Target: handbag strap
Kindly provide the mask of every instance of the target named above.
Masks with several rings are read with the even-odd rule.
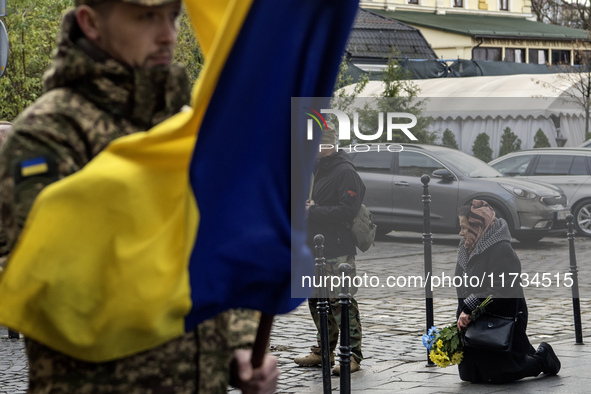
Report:
[[[518,314],[522,312],[519,312],[518,309],[518,299],[515,299],[516,301],[515,315],[513,317],[497,315],[492,313],[488,312],[485,311],[485,313],[491,316],[508,320],[515,320],[516,322]]]

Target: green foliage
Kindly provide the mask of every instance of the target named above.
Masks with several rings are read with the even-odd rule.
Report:
[[[393,58],[389,63],[382,76],[382,81],[385,87],[381,98],[366,103],[362,111],[359,111],[359,125],[360,131],[371,130],[372,132],[379,129],[379,113],[397,113],[409,113],[414,115],[417,120],[417,124],[410,129],[412,133],[419,141],[410,141],[408,137],[400,130],[393,130],[391,141],[387,139],[387,133],[383,132],[380,138],[374,142],[412,142],[430,144],[434,144],[437,138],[436,133],[428,131],[429,119],[421,116],[424,103],[417,98],[419,89],[408,77],[407,73],[399,65],[397,61]],[[394,118],[392,123],[405,124],[409,124],[409,118]],[[386,127],[386,122],[384,121],[384,130]]]
[[[51,60],[52,53],[56,47],[56,39],[62,16],[73,4],[73,0],[10,0],[8,4],[7,15],[2,21],[6,25],[10,46],[9,59],[5,73],[0,79],[0,120],[6,120],[11,121],[42,94],[42,76]],[[204,61],[202,53],[193,35],[193,31],[187,14],[184,9],[179,19],[179,31],[176,54],[174,60],[186,64],[191,82],[195,81]]]
[[[481,133],[477,135],[477,136],[472,147],[472,150],[475,157],[487,163],[492,160],[492,156],[493,152],[490,146],[490,137],[485,133]]]
[[[455,136],[453,132],[447,128],[445,128],[447,129],[443,132],[441,144],[444,146],[456,149],[458,149],[458,145]]]
[[[536,133],[534,137],[534,144],[533,148],[542,148],[549,147],[551,146],[549,141],[547,137],[540,127]]]
[[[184,6],[183,7],[178,22],[179,27],[175,53],[173,61],[183,64],[186,68],[189,79],[192,85],[194,84],[203,66],[205,59],[194,33],[189,17]]]
[[[341,61],[331,101],[331,107],[346,112],[350,106],[364,89],[369,81],[369,74],[363,74],[357,81],[353,81],[353,77],[348,72],[348,61],[346,55],[344,55]],[[354,83],[356,84],[351,93],[346,93],[342,88]]]
[[[506,127],[501,138],[501,144],[499,153],[499,157],[507,154],[521,149],[521,140],[512,131],[509,127]]]
[[[418,86],[411,81],[407,72],[401,67],[396,59],[392,58],[389,62],[382,79],[385,86],[383,97],[395,99],[393,100],[382,100],[382,112],[397,112],[410,113],[416,116],[417,120],[417,124],[411,129],[412,134],[418,139],[417,143],[431,144],[435,143],[437,137],[436,133],[428,131],[429,119],[421,116],[424,103],[417,99],[419,91]],[[393,133],[393,142],[409,142],[408,138],[403,132],[399,130]],[[407,123],[408,119],[401,119],[400,123]],[[386,136],[385,132],[382,136],[384,143]]]
[[[63,13],[72,4],[72,0],[12,0],[8,3],[7,14],[3,21],[6,26],[9,39],[9,58],[5,73],[0,80],[0,119],[12,120],[42,94],[42,75],[50,62],[52,52],[57,44],[55,38],[59,28],[59,24]]]

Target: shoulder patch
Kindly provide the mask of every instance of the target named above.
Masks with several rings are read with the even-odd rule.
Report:
[[[37,158],[29,159],[21,161],[20,166],[20,176],[25,177],[47,173],[49,171],[49,167],[46,158],[42,156]]]

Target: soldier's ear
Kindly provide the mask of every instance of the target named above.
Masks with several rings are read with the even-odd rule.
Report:
[[[95,43],[100,37],[100,25],[102,21],[100,19],[100,14],[89,6],[83,5],[76,8],[76,19],[79,26],[82,31],[87,38]]]

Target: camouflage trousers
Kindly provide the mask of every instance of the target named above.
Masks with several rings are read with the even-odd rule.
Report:
[[[258,312],[246,310],[230,310],[202,323],[194,330],[152,349],[127,357],[109,362],[93,363],[75,359],[30,339],[26,339],[26,349],[29,362],[29,393],[38,394],[104,394],[108,393],[131,394],[160,394],[227,393],[230,375],[229,370],[233,350],[238,347],[248,348],[252,345],[258,324]]]
[[[363,358],[361,349],[362,337],[362,328],[357,301],[352,297],[351,296],[349,308],[349,322],[350,344],[353,356],[359,364]],[[330,352],[332,352],[336,349],[338,342],[341,323],[341,306],[337,297],[341,290],[340,288],[335,288],[329,295],[328,327]],[[352,277],[356,275],[355,256],[342,256],[332,259],[326,259],[325,272],[325,276],[342,276],[338,269],[339,265],[345,262],[351,266],[352,270],[348,276]],[[313,353],[320,353],[320,316],[317,307],[318,298],[309,298],[308,304],[311,314],[317,329],[317,347],[312,347]],[[359,290],[352,285],[349,289],[349,293],[353,296]]]

